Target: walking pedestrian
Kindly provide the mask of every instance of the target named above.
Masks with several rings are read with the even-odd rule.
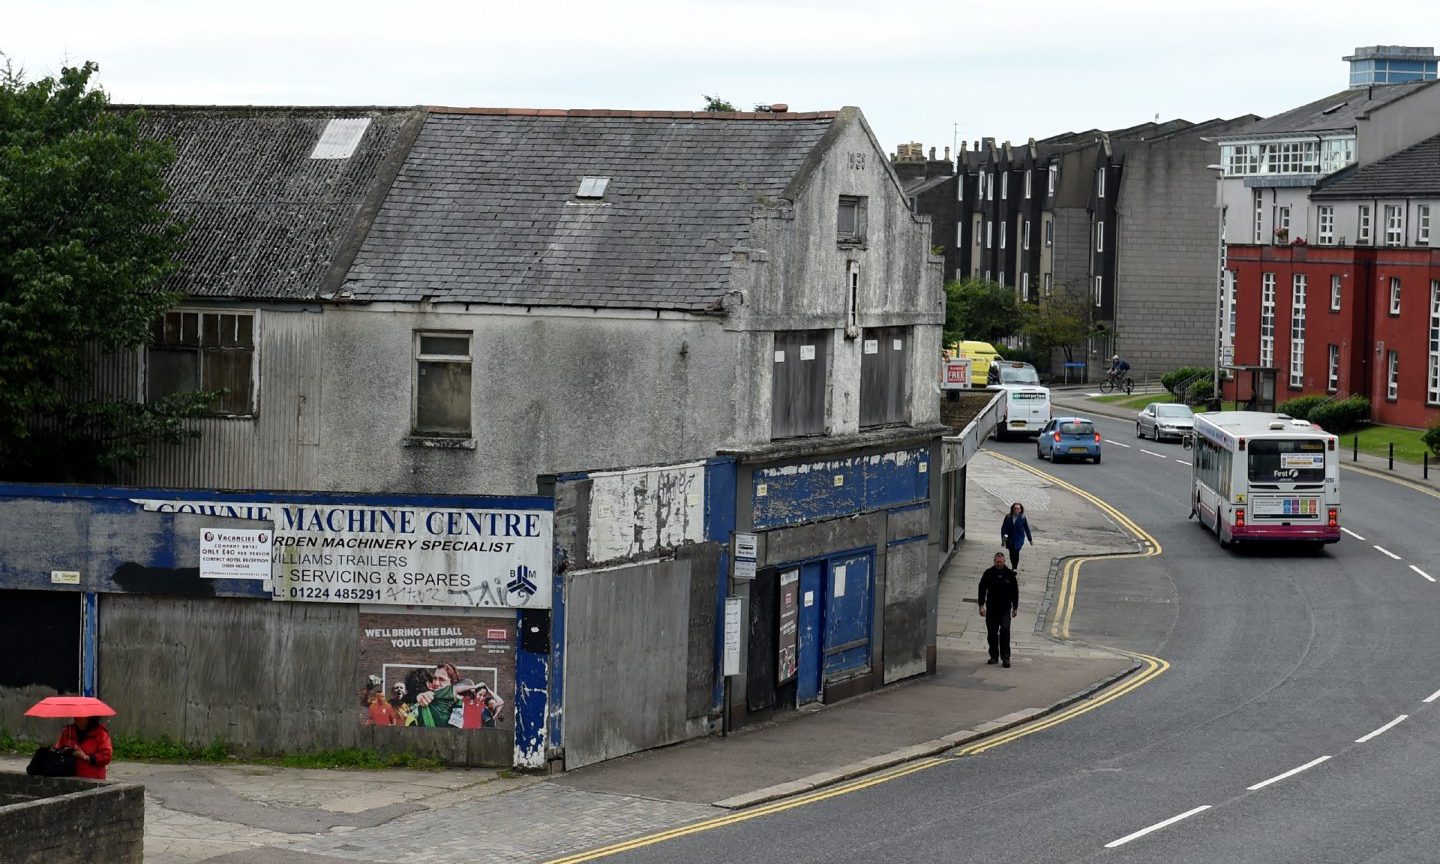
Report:
[[[1014,502],[1002,523],[1001,530],[1002,542],[1009,553],[1011,568],[1019,570],[1020,549],[1027,540],[1033,544],[1033,537],[1021,503]]]
[[[1006,669],[1011,666],[1010,629],[1011,620],[1018,614],[1018,584],[1015,571],[1005,565],[1005,553],[997,552],[994,557],[993,566],[982,573],[978,590],[978,612],[985,619],[989,654],[988,664],[994,664],[999,660]]]

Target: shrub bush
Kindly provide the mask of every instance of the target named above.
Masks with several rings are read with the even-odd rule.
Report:
[[[1201,374],[1214,372],[1209,367],[1186,366],[1174,369],[1162,375],[1161,382],[1168,392],[1174,394],[1176,387],[1191,378]]]
[[[1205,401],[1213,395],[1214,391],[1213,381],[1210,379],[1200,379],[1192,384],[1188,389],[1186,395],[1187,401],[1194,405]]]
[[[1429,428],[1422,436],[1422,441],[1434,456],[1440,459],[1440,422]]]
[[[1314,408],[1307,419],[1333,434],[1343,434],[1354,430],[1368,421],[1371,408],[1369,400],[1359,395],[1354,395],[1343,400],[1336,400]]]
[[[1330,398],[1324,395],[1308,395],[1290,399],[1280,404],[1277,408],[1278,413],[1286,414],[1292,418],[1306,420],[1310,419],[1310,414],[1316,407],[1325,402]]]

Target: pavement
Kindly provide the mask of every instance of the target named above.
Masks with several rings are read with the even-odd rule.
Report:
[[[722,815],[737,809],[804,793],[983,739],[1087,698],[1139,667],[1121,653],[1052,639],[1046,633],[1051,602],[1065,557],[1135,551],[1137,545],[1110,518],[1078,496],[983,450],[970,462],[966,539],[941,573],[937,611],[937,672],[832,705],[818,705],[731,733],[632,755],[549,778],[478,769],[351,771],[304,770],[254,765],[112,764],[110,777],[146,786],[146,863],[151,864],[251,864],[360,862],[423,853],[429,864],[471,861],[478,857],[541,862]],[[1021,553],[1019,614],[1012,625],[1012,668],[986,665],[985,629],[973,599],[979,576],[999,548],[999,524],[1011,501],[1024,503],[1036,540]],[[0,758],[0,770],[23,770],[23,759]],[[476,826],[479,833],[455,830],[460,825]]]
[[[1352,448],[1346,448],[1346,436],[1340,435],[1343,454],[1342,468],[1402,483],[1432,495],[1440,496],[1440,460],[1431,459],[1427,473],[1425,465],[1395,460],[1392,465],[1387,458],[1357,452]],[[1097,401],[1094,397],[1100,395],[1092,386],[1071,386],[1052,388],[1052,406],[1081,414],[1099,415],[1134,422],[1136,411]],[[1170,395],[1161,388],[1153,391],[1157,401],[1169,401]],[[1142,393],[1138,387],[1134,393]]]

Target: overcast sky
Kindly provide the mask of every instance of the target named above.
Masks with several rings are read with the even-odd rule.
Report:
[[[1340,59],[1359,44],[1435,45],[1440,8],[1433,0],[1285,3],[1224,0],[1195,4],[1150,0],[1008,3],[767,0],[613,0],[479,3],[303,0],[220,3],[203,0],[6,0],[0,27],[0,50],[31,79],[89,59],[101,65],[100,82],[117,103],[436,105],[698,110],[706,93],[747,109],[757,103],[786,102],[794,112],[859,105],[887,151],[910,139],[938,148],[986,136],[1014,141],[1095,127],[1120,128],[1155,118],[1201,120],[1251,113],[1269,115],[1345,88],[1348,68]]]

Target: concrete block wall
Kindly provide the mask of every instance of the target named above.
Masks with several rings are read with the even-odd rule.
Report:
[[[137,784],[110,783],[72,778],[39,778],[11,772],[0,772],[0,857],[9,864],[143,864],[144,810],[144,787]]]

